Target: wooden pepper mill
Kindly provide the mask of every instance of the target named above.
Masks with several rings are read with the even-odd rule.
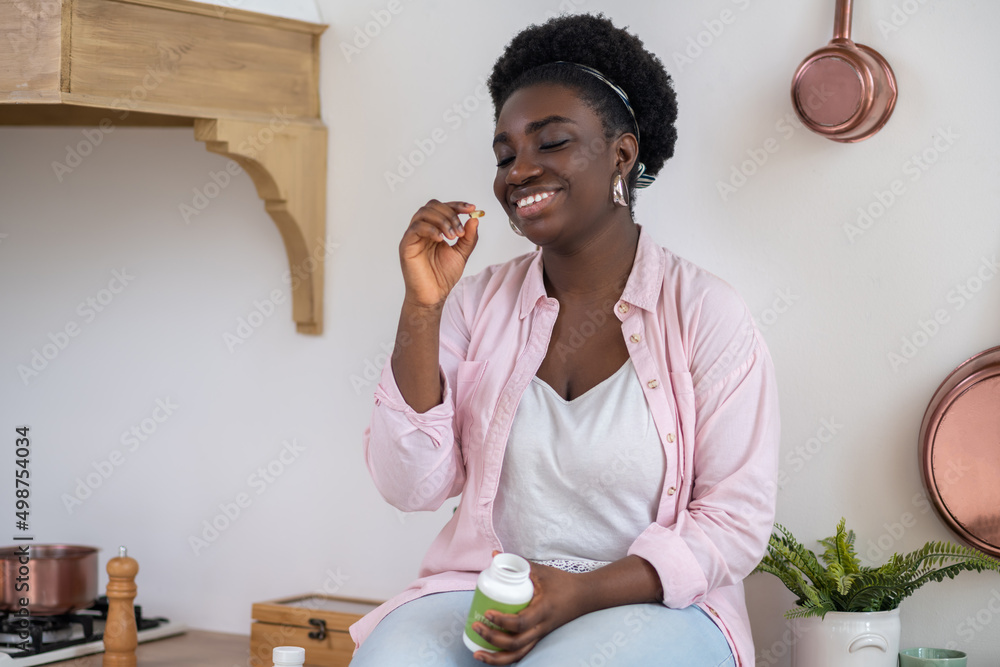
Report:
[[[133,602],[137,592],[135,577],[139,568],[136,560],[127,556],[127,549],[121,545],[119,557],[110,559],[107,565],[109,580],[106,594],[108,598],[108,615],[103,637],[105,651],[103,659],[103,667],[135,667],[137,663],[135,651],[138,643],[137,632]]]

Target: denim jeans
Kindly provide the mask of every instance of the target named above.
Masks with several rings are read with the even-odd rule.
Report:
[[[702,610],[695,606],[675,610],[658,604],[632,604],[589,613],[557,629],[542,639],[517,665],[521,667],[648,667],[667,665],[680,665],[686,667],[734,667],[735,662],[723,633]],[[350,667],[476,667],[484,664],[474,659],[462,639],[466,619],[472,598],[472,591],[433,594],[416,599],[397,608],[381,621],[354,656]]]

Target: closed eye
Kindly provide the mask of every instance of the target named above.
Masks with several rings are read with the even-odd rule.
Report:
[[[545,150],[552,149],[560,147],[569,142],[569,139],[547,144],[543,144],[539,149]],[[513,160],[512,156],[511,158],[506,158],[497,163],[496,167],[501,168],[509,164]]]

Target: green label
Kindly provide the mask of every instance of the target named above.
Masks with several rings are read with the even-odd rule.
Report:
[[[485,595],[477,588],[474,595],[465,629],[466,636],[477,645],[487,650],[494,651],[499,651],[500,649],[488,642],[472,629],[473,622],[479,622],[491,628],[501,630],[498,626],[486,619],[484,615],[486,611],[493,610],[503,613],[514,614],[525,608],[529,603],[513,604],[507,604],[496,602]]]

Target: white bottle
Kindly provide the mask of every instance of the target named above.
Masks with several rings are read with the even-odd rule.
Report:
[[[529,578],[530,564],[522,557],[507,553],[501,553],[494,557],[490,567],[480,574],[463,636],[464,644],[474,652],[480,650],[495,652],[500,649],[485,640],[471,628],[474,622],[479,622],[491,627],[497,627],[485,619],[484,614],[488,609],[511,614],[516,613],[528,605],[533,596],[533,585]]]
[[[305,649],[300,647],[283,646],[273,648],[272,657],[274,667],[303,667],[305,660]]]

